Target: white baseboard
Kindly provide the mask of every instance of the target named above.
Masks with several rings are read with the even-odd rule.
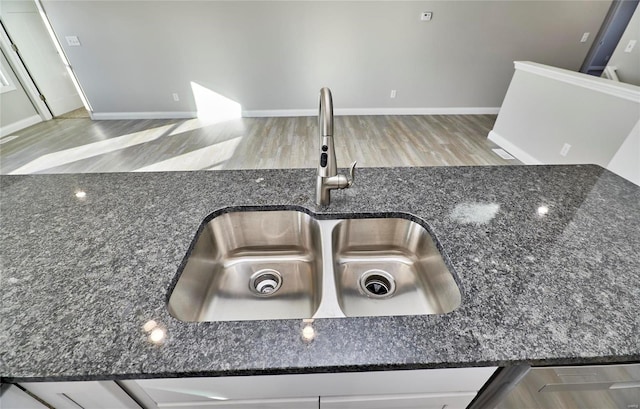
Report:
[[[178,111],[176,112],[91,112],[90,115],[92,120],[120,120],[143,119],[182,119],[197,118],[197,112],[183,111]]]
[[[522,162],[527,165],[539,165],[543,163],[532,156],[512,143],[502,136],[491,130],[487,138],[505,150],[513,156]]]
[[[499,107],[446,107],[444,108],[340,108],[334,109],[334,115],[338,116],[353,115],[469,115],[498,114]],[[314,116],[318,115],[318,109],[293,109],[289,110],[249,110],[241,112],[243,117],[287,117]]]
[[[40,122],[42,122],[42,118],[38,115],[34,115],[29,117],[5,126],[0,127],[0,137],[6,136]]]
[[[256,110],[242,111],[242,117],[295,117],[318,116],[318,110],[310,109],[290,109],[288,110]],[[336,114],[335,110],[333,114]]]
[[[342,108],[334,109],[334,115],[338,116],[353,115],[469,115],[498,114],[500,108],[496,107],[455,107],[451,108]],[[117,120],[140,119],[176,119],[193,118],[197,117],[197,112],[94,112],[90,113],[92,120]],[[242,111],[242,117],[287,117],[318,116],[318,109],[287,109],[285,110],[252,110]]]

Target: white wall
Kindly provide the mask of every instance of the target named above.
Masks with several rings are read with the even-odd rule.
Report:
[[[574,70],[579,68],[591,44],[579,41],[585,31],[594,37],[610,5],[610,1],[497,1],[485,0],[463,1],[143,1],[43,0],[44,7],[59,38],[76,34],[82,43],[82,47],[70,47],[62,40],[63,47],[95,113],[165,112],[188,113],[196,110],[190,85],[192,81],[240,103],[244,111],[259,112],[277,110],[317,110],[317,92],[322,85],[332,87],[336,109],[388,110],[443,108],[449,109],[490,108],[497,112],[512,76],[512,60],[528,59]],[[421,22],[418,15],[423,11],[433,11],[433,21]],[[173,102],[173,92],[180,94],[180,102]],[[390,99],[391,89],[397,90],[397,98]]]
[[[27,127],[41,121],[40,117],[30,101],[26,93],[8,63],[3,53],[0,53],[0,63],[3,73],[10,78],[16,89],[0,94],[0,136],[5,136]]]
[[[640,161],[640,150],[618,151],[625,142],[631,149],[637,136],[633,130],[640,120],[640,87],[529,62],[516,62],[516,69],[500,112],[489,138],[527,164],[563,164],[592,163],[607,167],[616,155],[615,168],[636,167]],[[560,152],[566,142],[571,146],[567,156],[562,156]]]
[[[621,39],[607,65],[616,68],[616,72],[621,82],[623,82],[640,86],[640,7],[637,7]],[[636,40],[637,42],[632,51],[628,53],[624,51],[630,40]]]

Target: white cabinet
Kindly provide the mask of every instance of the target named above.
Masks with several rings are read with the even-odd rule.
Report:
[[[19,384],[25,389],[56,409],[137,409],[141,406],[146,409],[166,408],[269,409],[443,409],[463,409],[469,404],[497,368],[488,367],[484,368],[464,368],[334,373],[194,378],[176,378],[112,381],[68,382],[36,382]],[[15,406],[21,409],[40,409],[44,406],[14,386],[7,385],[2,389],[12,390],[13,394],[2,395],[2,405],[11,401],[9,397],[15,394],[26,403]]]
[[[521,381],[496,407],[502,409],[517,409],[525,407],[555,407],[588,409],[617,408],[623,409],[640,407],[640,364],[604,365],[575,366],[571,367],[546,367],[532,368]]]
[[[0,395],[0,408],[5,409],[48,409],[47,407],[16,386],[8,384],[4,384],[1,388]]]
[[[57,409],[111,409],[115,408],[124,409],[140,409],[140,407],[130,396],[113,381],[84,381],[82,382],[40,382],[20,383],[19,385],[50,405]]]
[[[449,393],[439,394],[435,393],[421,394],[353,396],[343,397],[320,397],[320,407],[323,409],[424,409],[465,409],[475,396],[477,392],[461,392],[459,393]]]
[[[466,407],[497,368],[482,368],[463,368],[399,371],[386,371],[322,374],[271,375],[267,376],[157,379],[121,381],[121,385],[146,408],[239,408],[318,409],[383,409],[442,408],[453,409]]]

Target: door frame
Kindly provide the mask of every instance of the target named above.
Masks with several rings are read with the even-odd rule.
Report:
[[[12,69],[35,108],[39,116],[45,121],[52,119],[53,115],[44,101],[40,97],[40,93],[38,89],[14,47],[6,30],[4,24],[0,24],[0,47],[5,55]]]
[[[623,23],[627,27],[629,22],[633,15],[633,11],[638,7],[640,0],[613,0],[612,3],[594,40],[591,47],[586,56],[579,71],[587,74],[591,71],[600,69],[604,70],[608,64],[608,60],[604,67],[593,65],[596,56],[600,50],[601,43],[607,35],[619,29],[619,24]],[[631,7],[634,3],[633,10],[627,8],[627,6]],[[620,36],[624,35],[624,28],[620,34]],[[626,13],[631,10],[630,14]],[[618,37],[618,42],[621,40]],[[615,45],[612,54],[616,47]]]
[[[53,29],[41,0],[34,0],[34,1],[44,25],[68,73],[69,77],[73,84],[84,107],[87,111],[93,120],[93,110],[87,97],[73,70],[65,52],[59,40],[57,35]]]
[[[5,26],[0,23],[0,46],[6,55],[11,66],[26,92],[44,122],[54,118],[51,110],[41,98],[41,94],[36,85],[19,53],[19,49],[16,51]],[[45,10],[40,0],[33,0],[44,25],[55,48],[80,98],[84,107],[88,112],[92,120],[93,114],[91,106],[77,78],[48,18]]]

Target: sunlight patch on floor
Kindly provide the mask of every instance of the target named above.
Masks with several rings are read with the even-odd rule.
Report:
[[[176,156],[166,160],[162,161],[134,170],[134,172],[171,171],[186,171],[208,169],[219,169],[226,161],[232,157],[242,138],[242,136],[232,139]]]
[[[26,174],[35,173],[59,166],[108,153],[141,144],[153,141],[167,134],[171,128],[176,126],[172,124],[121,136],[102,141],[95,142],[43,155],[20,167],[8,174]]]
[[[212,119],[202,118],[195,118],[193,119],[186,120],[178,125],[169,135],[172,136],[198,130],[199,129],[203,129],[210,126],[222,123],[218,121]],[[245,129],[244,124],[238,120],[238,123],[232,125],[238,127],[243,133]]]

